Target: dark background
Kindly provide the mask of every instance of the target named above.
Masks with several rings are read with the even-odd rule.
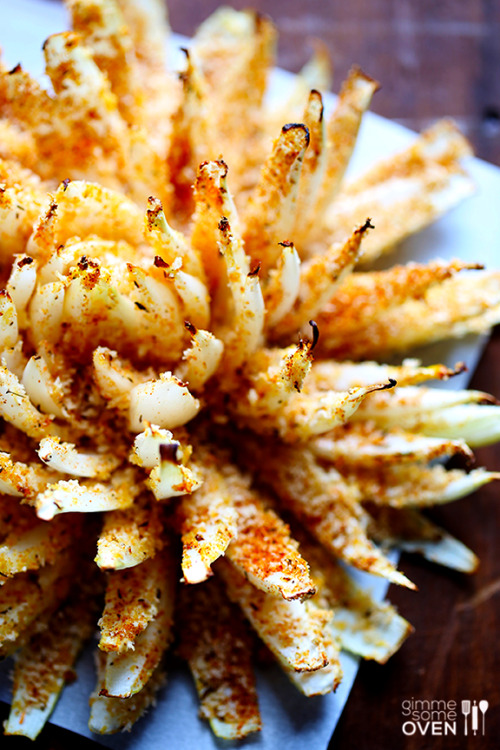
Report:
[[[434,518],[479,554],[482,566],[474,576],[467,577],[403,556],[401,568],[419,587],[418,594],[391,587],[389,597],[417,630],[386,666],[363,663],[330,747],[335,749],[386,750],[391,747],[419,750],[498,749],[500,742],[500,564],[499,541],[500,518],[498,487],[492,484],[471,497],[434,511]],[[383,84],[374,99],[372,109],[417,131],[442,116],[453,116],[473,143],[477,155],[500,166],[500,3],[496,0],[355,0],[345,1],[307,0],[276,0],[269,2],[229,2],[234,8],[254,7],[272,16],[280,31],[278,64],[297,72],[310,55],[312,38],[319,37],[328,45],[335,67],[335,91],[353,62]],[[488,699],[490,706],[486,716],[486,737],[406,737],[402,734],[401,702],[409,698],[432,700]],[[170,21],[173,30],[190,36],[200,22],[221,3],[213,1],[169,0]],[[500,398],[500,332],[493,334],[471,386],[491,392]],[[91,750],[97,745],[50,726],[34,745],[41,750],[61,750],[71,745],[76,750]],[[500,448],[492,447],[477,450],[478,464],[500,470]],[[29,740],[1,737],[0,747],[20,750],[35,747]]]

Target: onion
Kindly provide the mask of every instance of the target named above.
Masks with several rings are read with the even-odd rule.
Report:
[[[138,385],[132,390],[130,395],[129,426],[131,431],[138,432],[143,430],[146,422],[150,422],[167,429],[171,429],[185,424],[197,414],[200,408],[200,401],[193,397],[184,383],[170,373],[163,373],[158,380],[150,381]]]

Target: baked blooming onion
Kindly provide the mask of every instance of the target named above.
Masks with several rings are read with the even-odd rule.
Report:
[[[0,257],[3,287],[0,297],[0,651],[15,658],[12,704],[4,732],[35,738],[47,720],[83,646],[99,630],[97,687],[90,698],[90,730],[103,734],[130,728],[152,703],[166,678],[165,653],[169,648],[187,661],[200,697],[201,713],[219,738],[241,738],[261,728],[251,656],[259,639],[305,696],[334,691],[341,681],[340,649],[385,663],[412,630],[388,602],[379,603],[351,577],[352,567],[414,589],[385,553],[390,546],[421,552],[428,559],[467,573],[478,565],[474,553],[424,515],[426,507],[461,498],[500,475],[472,466],[472,448],[500,439],[500,409],[493,396],[472,390],[445,391],[426,383],[450,378],[463,369],[402,358],[416,345],[486,331],[500,320],[500,274],[457,259],[370,270],[372,262],[472,193],[475,186],[460,164],[471,149],[451,121],[438,122],[404,151],[350,181],[343,180],[360,124],[378,84],[356,67],[350,71],[331,114],[325,114],[320,90],[328,87],[328,62],[320,49],[299,76],[288,101],[276,106],[264,99],[277,36],[272,21],[252,11],[218,10],[201,26],[185,53],[185,69],[176,76],[165,65],[164,0],[67,0],[73,30],[50,36],[45,43],[46,89],[19,66],[0,73]]]

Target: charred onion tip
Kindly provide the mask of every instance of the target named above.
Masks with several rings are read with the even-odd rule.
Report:
[[[223,170],[223,174],[221,174],[221,178],[223,179],[227,177],[228,169],[229,169],[227,164],[222,157],[221,157],[214,161],[215,165],[216,164]],[[204,162],[201,166],[209,165],[213,162],[208,161]]]
[[[229,222],[227,218],[226,217],[222,217],[219,222],[218,227],[220,231],[224,232],[228,230],[229,226]]]
[[[172,443],[161,443],[159,446],[160,461],[167,461],[177,463],[179,462],[178,453],[180,447],[180,443],[176,442]]]
[[[285,240],[285,241],[277,243],[282,247],[293,247],[293,243],[290,241]]]
[[[320,91],[316,89],[312,88],[309,95],[309,100],[316,99],[318,99],[321,105],[319,120],[320,122],[323,120],[324,112],[324,108],[322,95]]]
[[[253,277],[258,275],[260,271],[262,263],[261,260],[257,261],[253,269],[250,270],[248,274],[249,277]]]
[[[392,378],[388,378],[388,383],[382,385],[381,390],[388,389],[395,387],[397,384],[397,380]]]
[[[18,72],[21,72],[22,70],[21,63],[18,63],[17,65],[13,67],[9,72],[8,70],[8,75],[12,75]],[[42,47],[42,51],[44,48],[45,42],[43,46]]]
[[[374,229],[375,227],[372,223],[371,218],[367,218],[364,224],[360,227],[359,232],[364,232],[368,229]]]
[[[462,270],[484,270],[486,266],[482,263],[478,262],[472,262],[470,263],[466,263],[463,267],[458,269],[459,271]]]
[[[317,324],[314,320],[310,320],[309,323],[312,329],[312,341],[310,349],[310,351],[314,350],[318,342],[319,338],[319,328]]]
[[[157,255],[154,258],[154,266],[160,268],[167,268],[170,266],[169,265],[161,256]]]
[[[67,178],[63,180],[61,184],[63,187],[64,192],[66,190],[68,186],[71,181],[70,178]]]
[[[316,89],[311,89],[309,97],[311,99],[319,99],[321,106],[319,118],[319,122],[323,122],[324,112],[324,108],[322,96],[321,92]]]
[[[189,321],[185,320],[184,323],[185,328],[194,336],[196,334],[197,330],[196,326],[194,325]]]
[[[309,130],[307,126],[303,123],[286,123],[282,128],[282,133],[286,133],[290,130],[296,129],[300,129],[304,131],[305,136],[306,140],[306,145],[309,145],[310,135]]]

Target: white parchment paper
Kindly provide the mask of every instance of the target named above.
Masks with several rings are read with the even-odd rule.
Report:
[[[160,692],[156,708],[149,711],[148,716],[137,723],[130,734],[111,737],[97,737],[88,731],[88,698],[95,681],[92,652],[89,647],[77,664],[78,681],[66,687],[51,719],[53,723],[94,739],[105,746],[125,750],[148,750],[159,747],[206,750],[232,746],[271,750],[281,746],[290,750],[325,750],[347,699],[358,668],[358,660],[347,654],[342,655],[344,679],[336,694],[306,699],[295,689],[277,667],[262,668],[257,675],[260,706],[263,720],[262,733],[243,742],[231,743],[218,741],[205,723],[197,718],[198,702],[193,684],[186,668],[174,662],[165,688]],[[387,263],[457,257],[484,262],[489,268],[500,267],[500,214],[498,200],[500,193],[500,169],[473,158],[468,167],[478,186],[477,194],[432,226],[407,241],[398,253],[390,256]],[[41,0],[0,0],[0,43],[5,63],[11,68],[20,61],[24,68],[43,80],[42,43],[48,35],[67,28],[66,12],[58,3]],[[414,136],[409,130],[370,113],[364,120],[358,144],[350,169],[350,174],[360,172],[377,159],[395,152],[406,146]],[[485,340],[469,336],[460,342],[444,346],[429,347],[424,354],[427,361],[452,363],[465,360],[471,371],[475,368]],[[283,71],[276,71],[272,81],[270,96],[284,96],[294,78]],[[10,702],[10,676],[13,663],[9,660],[0,665],[0,700]],[[386,582],[360,573],[361,580],[382,600],[387,590]],[[449,382],[448,387],[465,387],[469,374],[465,373]],[[178,58],[175,48],[181,40],[172,42],[172,66]]]

